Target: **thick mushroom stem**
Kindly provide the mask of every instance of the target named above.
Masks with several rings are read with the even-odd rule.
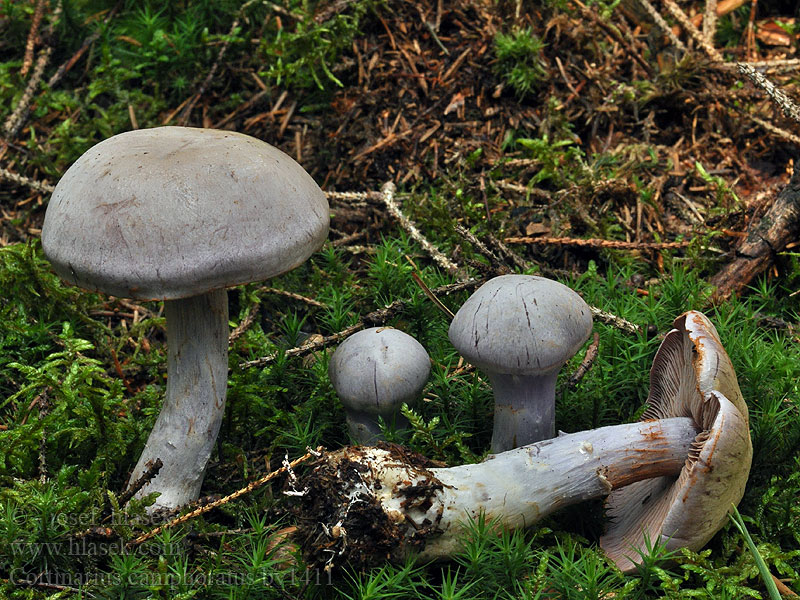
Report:
[[[168,375],[166,395],[162,408],[138,462],[130,478],[131,482],[139,478],[147,467],[148,462],[160,458],[164,464],[156,477],[138,492],[137,498],[155,492],[160,493],[153,508],[173,508],[195,500],[199,495],[207,464],[214,446],[224,414],[228,365],[228,302],[225,290],[216,290],[205,294],[183,299],[165,301],[165,310],[167,325]]]
[[[494,454],[538,441],[553,438],[555,434],[555,392],[558,370],[538,375],[514,375],[495,373],[489,373],[495,400],[494,422],[491,449]]]
[[[350,447],[329,454],[303,481],[302,512],[305,524],[299,533],[311,561],[328,562],[333,560],[368,561],[365,557],[403,559],[410,551],[419,551],[425,560],[451,556],[459,547],[463,522],[482,513],[509,528],[525,527],[564,506],[609,494],[612,490],[643,479],[679,473],[700,430],[691,418],[678,417],[613,426],[561,436],[491,456],[481,463],[447,468],[426,468],[398,446]]]

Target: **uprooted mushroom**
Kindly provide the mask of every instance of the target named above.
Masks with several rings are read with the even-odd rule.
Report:
[[[309,559],[319,564],[346,562],[365,565],[387,560],[400,560],[414,550],[426,559],[445,558],[457,551],[463,522],[482,514],[509,528],[526,527],[563,506],[613,493],[611,508],[619,513],[631,509],[638,524],[615,522],[604,539],[603,547],[622,569],[631,569],[638,550],[645,551],[640,528],[652,538],[675,539],[677,544],[698,550],[720,528],[731,505],[741,499],[752,455],[747,410],[730,362],[711,323],[699,312],[690,312],[679,317],[657,353],[651,373],[651,389],[644,421],[566,435],[490,456],[483,463],[438,469],[419,456],[397,446],[346,448],[323,455],[295,492],[299,495],[301,522],[297,535]],[[644,509],[650,492],[664,510],[653,516]],[[712,494],[718,501],[702,503],[697,499]],[[688,510],[682,513],[677,505],[686,498]],[[629,485],[646,480],[647,490]],[[697,528],[697,536],[685,530]]]

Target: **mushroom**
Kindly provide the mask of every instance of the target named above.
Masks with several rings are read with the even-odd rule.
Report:
[[[425,559],[445,558],[457,551],[465,520],[483,514],[509,528],[526,527],[563,506],[612,493],[615,520],[602,544],[616,563],[627,559],[628,546],[641,541],[641,525],[631,526],[624,513],[626,509],[641,516],[653,504],[656,512],[644,520],[647,533],[672,537],[671,546],[704,543],[722,524],[730,503],[740,499],[750,460],[747,409],[735,383],[735,375],[711,325],[701,313],[688,313],[676,321],[677,331],[669,333],[655,360],[652,399],[662,394],[684,398],[669,415],[651,406],[643,421],[570,434],[489,456],[483,463],[435,469],[423,458],[392,445],[365,448],[346,448],[324,455],[302,482],[301,511],[305,518],[297,534],[311,560],[330,563],[345,560],[370,564],[388,558],[399,561],[415,550]],[[657,495],[666,489],[675,490],[667,495],[693,509],[712,499],[720,505],[684,519],[684,524],[704,532],[700,535],[674,528],[656,513],[671,517],[670,506]],[[628,537],[615,541],[620,526]],[[634,502],[625,502],[631,489]],[[670,489],[663,483],[678,482]]]
[[[165,300],[168,347],[168,380],[164,405],[129,481],[136,481],[151,460],[160,458],[164,464],[159,473],[137,495],[160,492],[155,507],[176,507],[197,498],[224,412],[227,376],[228,306],[225,288],[278,275],[300,265],[325,241],[330,214],[325,196],[313,180],[292,158],[261,140],[229,131],[176,127],[167,127],[123,132],[92,147],[71,166],[58,183],[47,208],[42,234],[43,250],[62,279],[83,288],[138,300]]]
[[[625,572],[632,572],[647,549],[646,541],[662,543],[667,549],[685,548],[696,550],[702,548],[725,523],[732,506],[741,500],[748,477],[752,458],[747,406],[742,396],[732,364],[721,343],[715,327],[702,313],[691,310],[678,318],[658,349],[650,375],[650,391],[642,420],[689,416],[704,429],[698,436],[680,473],[640,482],[611,493],[606,502],[609,523],[600,543],[608,556]],[[727,398],[732,408],[725,410],[721,398]],[[720,427],[710,427],[711,423],[720,421]]]
[[[348,427],[352,438],[359,444],[370,444],[382,439],[378,418],[380,417],[387,423],[403,424],[405,420],[400,414],[399,409],[403,403],[410,403],[418,397],[427,381],[430,370],[430,359],[423,346],[411,336],[399,330],[387,327],[364,329],[350,336],[336,349],[329,363],[329,377],[346,410]]]
[[[591,333],[592,319],[589,307],[577,293],[561,283],[537,276],[521,275],[505,275],[492,279],[478,289],[462,306],[456,314],[449,328],[450,341],[466,360],[486,372],[490,379],[495,399],[494,422],[491,451],[497,453],[555,436],[555,387],[559,370],[578,350]]]
[[[545,440],[488,457],[484,462],[446,468],[433,468],[427,460],[396,445],[380,444],[376,447],[349,447],[325,454],[292,494],[302,494],[297,513],[303,516],[296,536],[311,563],[356,562],[368,567],[387,559],[401,561],[411,552],[418,552],[423,560],[448,558],[457,552],[463,537],[463,523],[482,514],[508,528],[526,527],[558,509],[588,499],[602,497],[614,489],[645,478],[678,474],[698,433],[692,419],[684,417],[605,427]]]

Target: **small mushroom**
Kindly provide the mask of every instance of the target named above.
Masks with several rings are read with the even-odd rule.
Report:
[[[449,337],[454,347],[471,363],[486,372],[490,379],[495,399],[494,421],[491,451],[497,453],[555,436],[555,388],[559,369],[575,354],[591,333],[592,319],[589,307],[577,293],[561,283],[537,276],[519,275],[505,275],[492,279],[478,289],[462,306],[456,314],[449,328]]]
[[[311,560],[322,562],[349,560],[365,563],[386,559],[401,560],[414,550],[427,559],[450,557],[458,549],[465,519],[483,514],[509,528],[526,527],[558,509],[580,501],[612,494],[609,501],[612,522],[602,544],[611,558],[628,571],[636,548],[643,548],[643,532],[674,546],[700,547],[721,527],[731,503],[740,500],[751,460],[747,412],[732,366],[707,318],[695,311],[680,317],[659,350],[653,366],[651,405],[642,421],[565,435],[487,457],[482,463],[435,469],[422,458],[393,445],[365,448],[346,448],[327,454],[304,479],[301,511],[307,517],[297,533]]]
[[[323,243],[328,232],[329,211],[326,198],[311,177],[289,156],[260,140],[234,132],[180,127],[166,127],[121,133],[92,147],[71,166],[58,183],[47,208],[42,234],[43,249],[61,278],[82,288],[139,300],[164,300],[168,343],[168,374],[166,399],[130,481],[136,481],[150,461],[160,457],[164,465],[158,474],[138,495],[160,492],[155,507],[174,508],[197,498],[224,412],[227,379],[228,313],[226,287],[263,280],[295,268]]]
[[[352,438],[359,444],[370,444],[382,439],[378,418],[382,418],[387,423],[401,426],[406,422],[398,410],[404,402],[410,404],[418,397],[427,381],[430,370],[430,359],[422,345],[410,335],[393,328],[383,327],[365,329],[350,336],[336,349],[329,362],[329,377],[346,410],[348,427]]]
[[[658,349],[650,375],[650,391],[642,420],[689,416],[702,428],[680,473],[640,482],[612,493],[606,502],[609,525],[600,543],[608,556],[625,572],[633,572],[646,549],[646,541],[663,543],[667,549],[685,548],[696,550],[702,548],[725,523],[732,506],[741,500],[748,477],[752,458],[752,447],[749,431],[747,406],[742,396],[732,364],[712,323],[701,312],[691,311],[679,316]]]

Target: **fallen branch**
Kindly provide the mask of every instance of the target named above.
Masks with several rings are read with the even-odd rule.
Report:
[[[721,269],[710,281],[716,288],[711,300],[715,304],[726,300],[734,293],[740,292],[758,275],[766,270],[772,263],[776,254],[784,250],[789,242],[796,240],[800,230],[800,163],[796,163],[790,182],[779,194],[774,204],[757,222],[751,223],[746,238],[736,250],[736,258]]]

